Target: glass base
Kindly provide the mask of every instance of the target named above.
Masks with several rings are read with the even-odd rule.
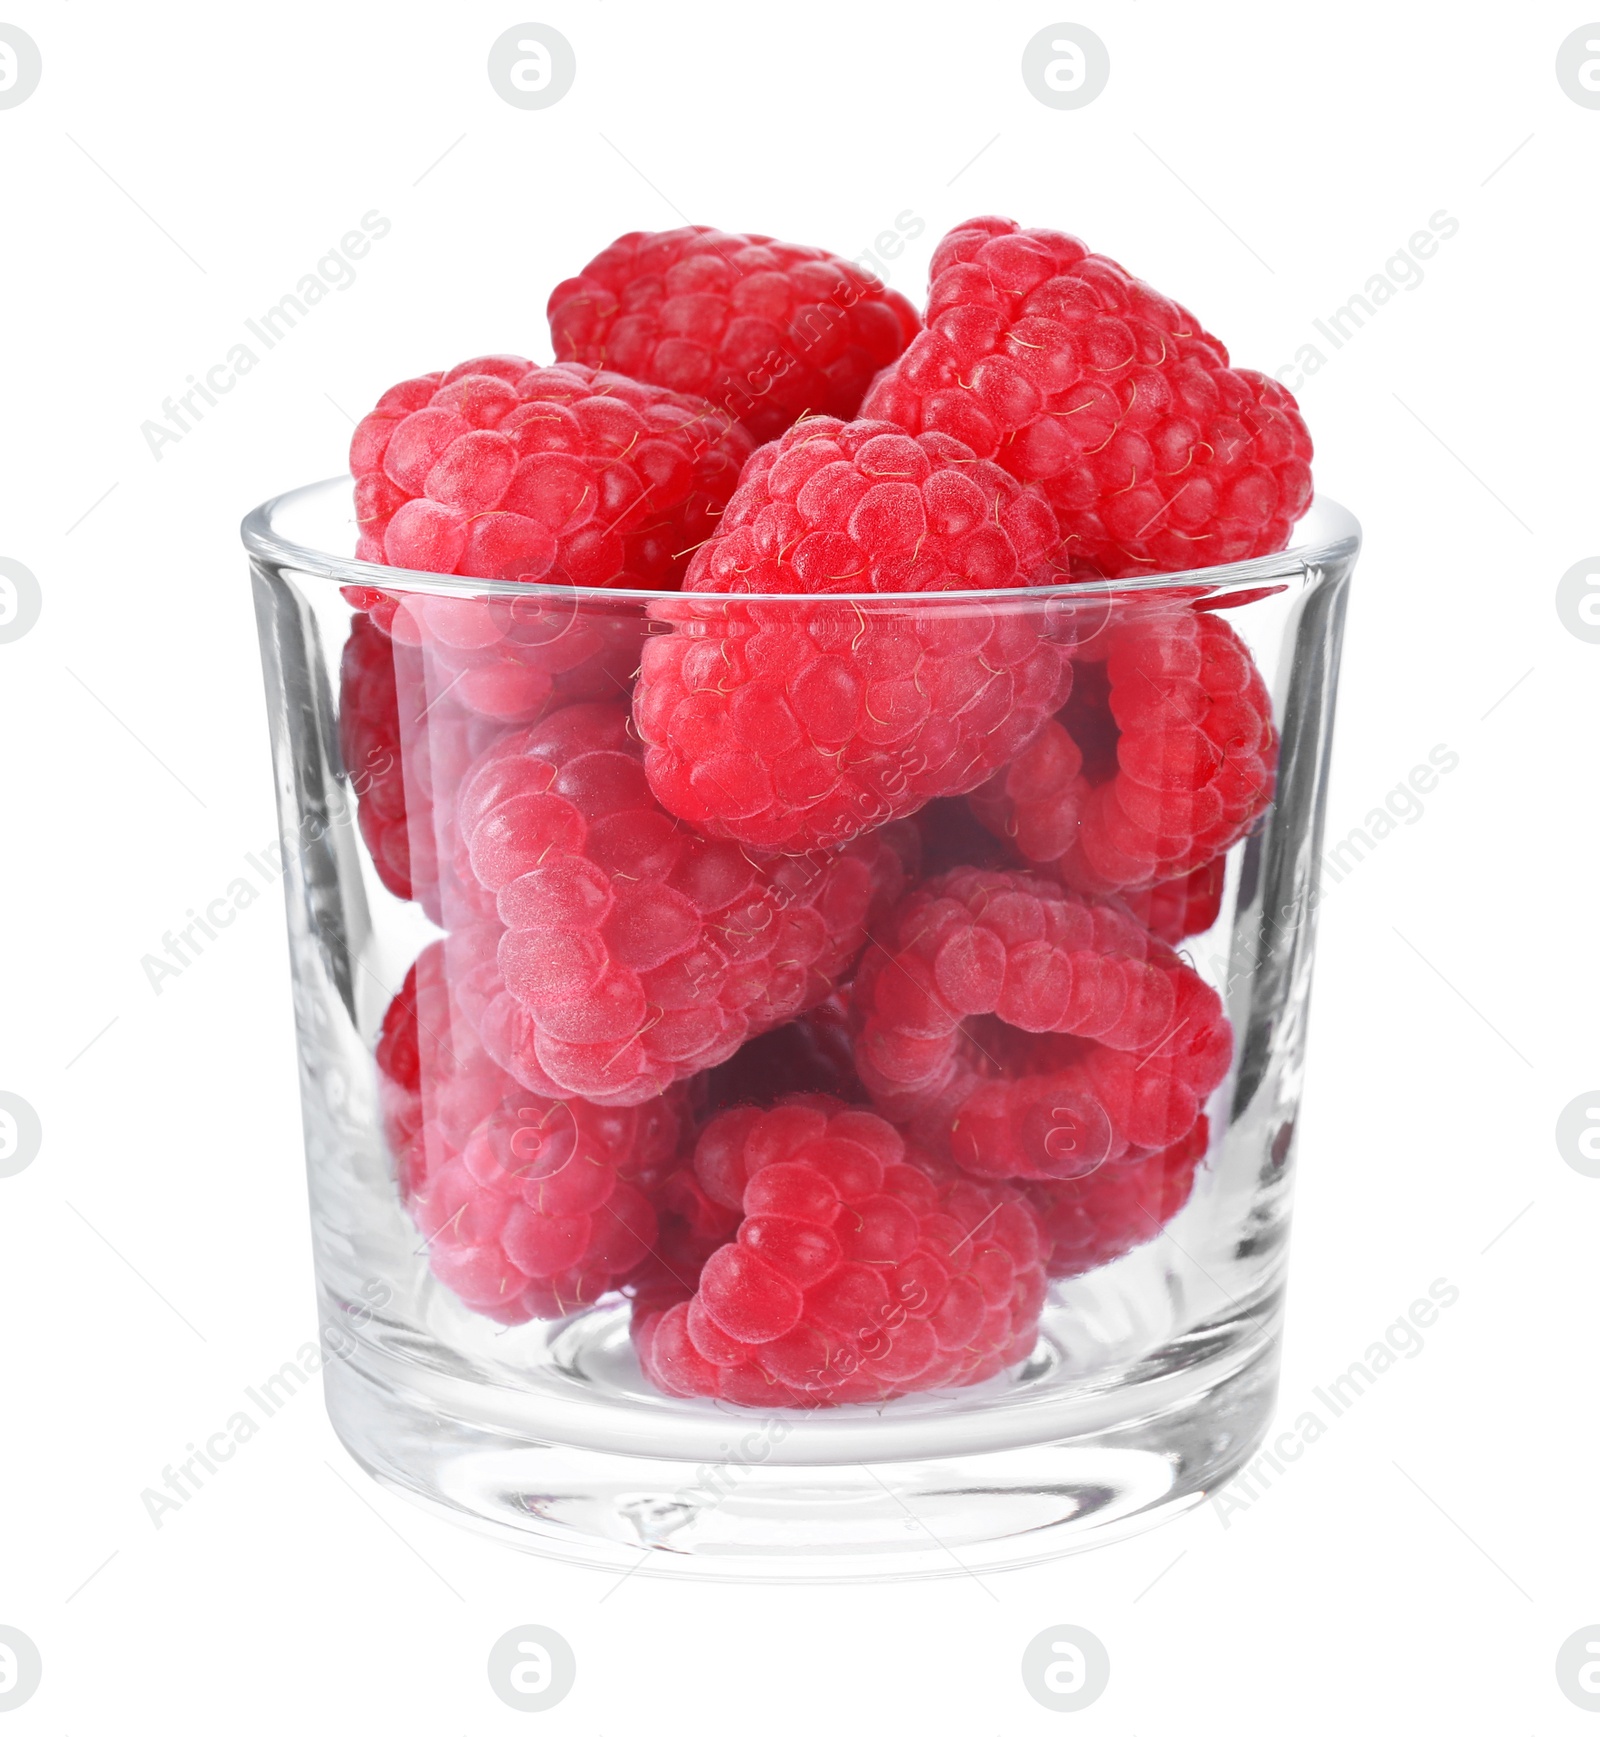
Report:
[[[1031,1411],[1058,1433],[1004,1447],[934,1458],[819,1455],[806,1444],[813,1416],[704,1408],[721,1433],[717,1459],[664,1458],[537,1439],[485,1415],[483,1385],[359,1350],[325,1368],[327,1405],[335,1428],[351,1454],[378,1481],[461,1524],[519,1548],[603,1571],[695,1579],[820,1582],[948,1577],[1031,1565],[1131,1535],[1198,1506],[1253,1456],[1271,1420],[1278,1361],[1276,1299],[1209,1328],[1210,1356]],[[601,1313],[591,1328],[597,1338],[609,1329]]]

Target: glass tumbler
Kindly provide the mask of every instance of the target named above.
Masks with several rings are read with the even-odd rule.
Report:
[[[1023,591],[775,598],[496,584],[358,562],[347,479],[279,497],[247,517],[282,839],[312,1223],[330,1417],[351,1453],[376,1479],[507,1542],[614,1571],[799,1580],[936,1575],[1030,1563],[1123,1534],[1200,1503],[1253,1455],[1273,1408],[1324,799],[1343,614],[1360,532],[1345,510],[1317,501],[1284,554],[1188,573]]]

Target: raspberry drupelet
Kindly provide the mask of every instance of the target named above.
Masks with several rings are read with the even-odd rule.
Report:
[[[556,357],[610,369],[708,400],[744,423],[757,439],[771,439],[804,414],[852,417],[875,373],[900,355],[921,324],[907,300],[859,268],[820,249],[696,226],[666,232],[625,234],[551,294],[548,311]]]
[[[480,1031],[488,1051],[531,1091],[633,1105],[731,1056],[749,1038],[826,1000],[865,944],[869,925],[900,893],[917,846],[909,828],[886,827],[838,852],[757,862],[731,844],[701,838],[662,809],[649,789],[625,705],[571,706],[496,744],[464,778],[457,819],[475,881],[496,899],[503,933],[493,968],[500,981],[484,992]]]
[[[910,1392],[973,1384],[1000,1373],[1032,1351],[1045,1292],[1044,1247],[1037,1211],[1018,1188],[968,1178],[914,1150],[883,1118],[821,1096],[800,1096],[769,1110],[735,1109],[715,1119],[698,1138],[695,1173],[708,1198],[742,1215],[736,1236],[706,1258],[691,1299],[670,1302],[666,1287],[635,1305],[634,1340],[645,1374],[668,1393],[719,1398],[746,1405],[809,1408],[852,1402],[879,1402]]]
[[[917,433],[940,429],[1038,489],[1054,510],[1075,568],[1114,578],[1183,570],[1257,557],[1282,549],[1311,499],[1311,440],[1291,393],[1273,379],[1230,365],[1227,351],[1189,312],[1066,234],[979,216],[945,235],[931,261],[926,328],[870,389],[860,412]]]
[[[676,587],[688,552],[709,534],[753,445],[749,435],[728,414],[700,399],[575,363],[541,367],[519,356],[495,355],[471,359],[444,373],[424,375],[391,388],[357,427],[349,451],[360,531],[358,557],[396,567],[489,580],[661,589]]]
[[[879,1109],[930,1150],[979,1175],[1070,1181],[1112,1161],[1170,1146],[1191,1130],[1231,1062],[1232,1032],[1217,994],[1171,950],[1115,905],[1090,902],[1039,876],[959,868],[919,886],[904,898],[864,959],[852,989],[858,1072]]]
[[[1075,668],[1070,702],[1005,769],[967,799],[975,814],[1030,865],[1044,866],[1077,890],[1099,894],[1144,889],[1187,876],[1219,857],[1248,832],[1273,799],[1278,747],[1270,697],[1247,648],[1228,624],[1209,611],[1131,609],[1096,636]]]
[[[703,832],[771,852],[826,848],[939,797],[971,790],[1023,749],[1065,697],[1071,673],[1051,626],[1038,610],[992,598],[961,605],[964,590],[1011,591],[1063,580],[1054,525],[1044,503],[947,435],[908,436],[884,425],[817,417],[804,421],[753,456],[715,536],[696,553],[685,580],[685,596],[657,610],[677,630],[646,641],[634,706],[651,785],[664,806]],[[827,600],[829,593],[956,593],[917,606]],[[687,593],[738,594],[722,605]]]

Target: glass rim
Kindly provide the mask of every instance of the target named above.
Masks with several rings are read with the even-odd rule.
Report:
[[[822,593],[704,593],[484,579],[391,567],[293,542],[274,527],[281,512],[353,485],[347,474],[304,485],[269,498],[246,515],[240,526],[241,539],[250,556],[341,584],[371,589],[478,597],[581,599],[589,603],[657,605],[665,598],[748,601],[779,604],[830,601],[895,607],[985,604],[995,605],[1128,594],[1147,595],[1179,590],[1213,595],[1304,577],[1309,571],[1354,557],[1361,547],[1362,530],[1352,512],[1328,497],[1317,494],[1296,528],[1314,518],[1327,523],[1326,533],[1314,541],[1291,542],[1283,551],[1238,562],[1137,577],[1069,581],[1056,585],[963,591]]]

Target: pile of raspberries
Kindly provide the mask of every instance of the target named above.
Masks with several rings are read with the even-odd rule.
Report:
[[[469,1309],[509,1326],[627,1295],[642,1374],[663,1392],[768,1408],[867,1403],[995,1378],[1030,1355],[1048,1289],[1152,1240],[1188,1200],[1208,1150],[1208,1104],[1232,1065],[1233,1035],[1219,997],[1175,948],[1219,918],[1226,852],[1260,825],[1273,796],[1278,740],[1262,676],[1206,588],[1094,588],[1095,609],[1058,606],[1071,585],[1204,568],[1279,551],[1311,500],[1310,438],[1288,391],[1230,359],[1191,314],[1067,235],[978,217],[937,245],[925,314],[855,266],[818,249],[699,228],[623,236],[550,296],[553,364],[491,354],[393,386],[359,425],[350,449],[362,560],[486,583],[428,590],[359,586],[341,673],[341,748],[375,876],[439,927],[384,1016],[375,1061],[397,1186],[437,1279]]]

